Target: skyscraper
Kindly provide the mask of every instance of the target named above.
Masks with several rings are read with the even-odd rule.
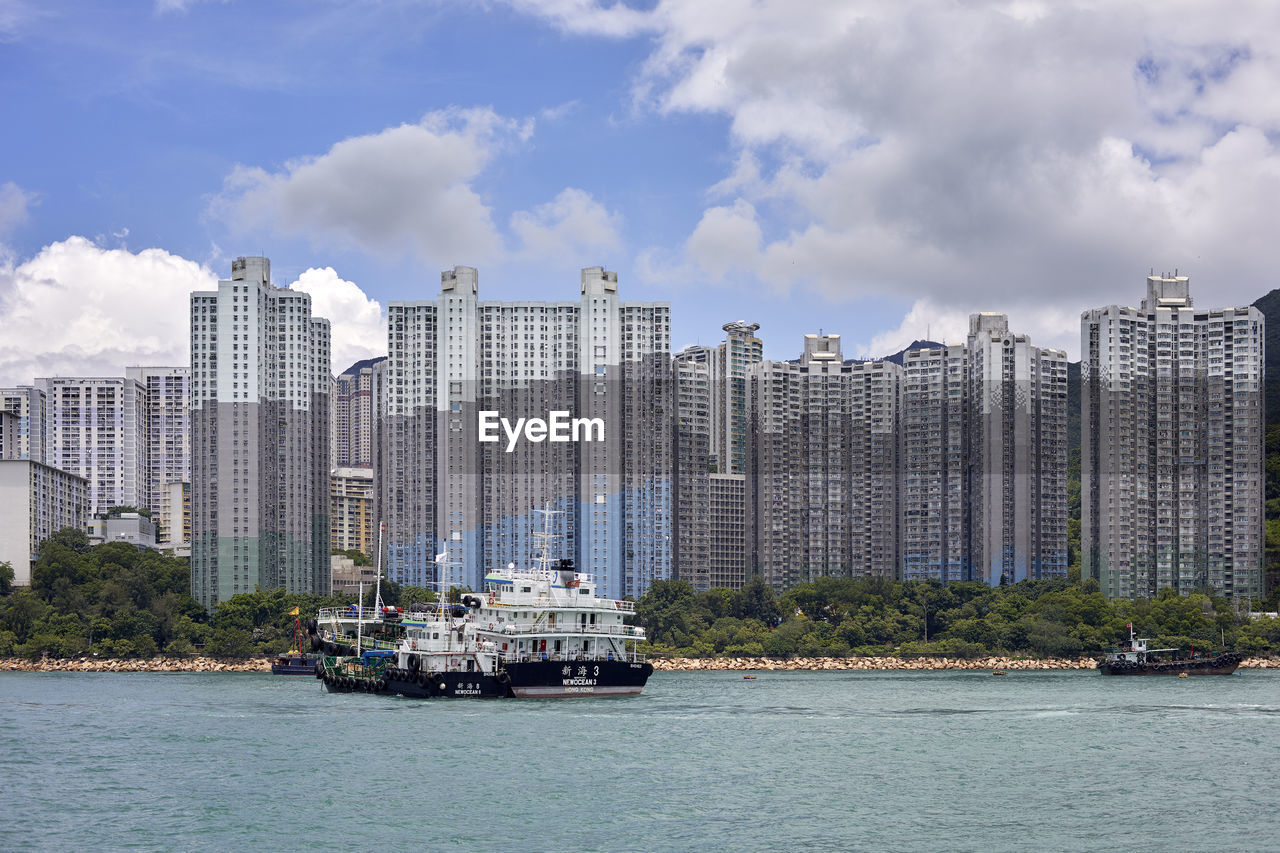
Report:
[[[573,556],[582,571],[595,573],[608,595],[640,594],[653,579],[669,575],[671,498],[669,308],[665,303],[623,303],[618,300],[616,275],[601,268],[583,269],[579,302],[480,302],[476,269],[461,266],[442,274],[441,292],[435,301],[392,303],[389,312],[386,415],[382,426],[380,508],[388,526],[387,562],[393,579],[416,584],[436,580],[436,548],[443,546],[440,580],[477,588],[485,571],[512,563],[527,565],[538,546],[532,533],[540,528],[547,508],[557,556]],[[574,440],[560,441],[546,431],[547,422],[557,411],[591,424],[574,425]],[[532,418],[544,423],[541,431],[507,434],[501,420],[513,429]],[[481,412],[489,413],[487,437],[482,440]]]
[[[746,486],[747,529],[755,562],[766,581],[779,590],[822,576],[894,576],[897,569],[897,423],[901,369],[893,363],[843,361],[839,335],[805,335],[803,356],[792,362],[763,361],[748,368],[748,406],[753,421]]]
[[[47,441],[45,421],[45,393],[41,388],[33,386],[21,386],[10,388],[0,389],[0,409],[12,413],[16,418],[17,442],[10,458],[28,459],[42,463],[46,462],[46,451]]]
[[[1195,309],[1187,276],[1151,275],[1147,280],[1147,295],[1139,308],[1113,305],[1081,313],[1082,366],[1082,576],[1095,578],[1109,597],[1149,598],[1165,587],[1184,592],[1207,588],[1226,596],[1260,596],[1264,538],[1263,521],[1264,388],[1263,315],[1254,307]]]
[[[902,405],[902,471],[901,519],[902,579],[981,580],[993,585],[1031,578],[1066,577],[1066,358],[1064,352],[1032,346],[1027,336],[1010,333],[1005,314],[972,314],[966,344],[908,351],[904,357],[905,380]]]
[[[711,368],[713,403],[711,411],[712,431],[711,462],[718,473],[742,474],[746,472],[749,417],[747,406],[746,382],[749,368],[763,360],[763,342],[755,335],[761,324],[738,321],[724,324],[725,340],[717,346],[712,355]]]
[[[117,506],[145,507],[147,503],[146,438],[146,391],[136,379],[120,377],[53,377],[35,380],[45,397],[46,457],[48,464],[88,480],[89,513],[93,515]]]
[[[182,496],[172,485],[190,482],[190,440],[189,417],[190,395],[190,367],[128,367],[125,372],[127,379],[137,380],[144,388],[144,486],[142,490],[142,505],[152,509],[152,518],[160,523],[159,541],[166,544],[185,542],[181,529],[174,529],[171,521],[182,508],[170,505],[174,495]]]
[[[331,451],[333,468],[371,468],[373,464],[377,407],[375,391],[378,386],[377,375],[386,370],[386,356],[358,361],[335,379],[333,401],[334,427]]]
[[[710,589],[710,523],[711,411],[715,394],[712,388],[711,373],[715,350],[705,346],[689,346],[673,357],[673,374],[675,402],[673,444],[674,462],[673,577],[688,581],[699,591]]]
[[[236,258],[230,279],[219,282],[217,291],[191,294],[192,596],[209,607],[239,592],[282,587],[292,592],[319,593],[329,591],[329,446],[330,333],[328,320],[312,317],[308,294],[272,286],[267,258]]]

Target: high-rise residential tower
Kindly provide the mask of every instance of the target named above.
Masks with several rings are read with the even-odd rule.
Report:
[[[333,416],[334,426],[331,451],[333,468],[369,468],[373,465],[378,397],[374,393],[380,385],[378,375],[386,370],[386,356],[359,361],[334,379]]]
[[[329,591],[329,446],[330,332],[328,320],[312,317],[309,294],[272,286],[267,258],[236,258],[230,279],[220,281],[216,291],[191,294],[192,595],[208,607],[239,592],[282,587],[292,592],[321,593]]]
[[[601,268],[583,269],[578,302],[480,302],[476,269],[461,266],[442,274],[441,292],[435,301],[391,303],[389,314],[386,408],[380,445],[380,509],[388,527],[387,559],[391,578],[408,583],[442,582],[478,588],[485,570],[527,564],[541,547],[534,533],[549,524],[555,557],[572,556],[582,571],[594,573],[608,595],[641,594],[652,581],[670,573],[671,475],[669,308],[665,303],[623,303],[618,300],[616,275]],[[562,429],[550,421],[568,418]]]
[[[46,462],[46,451],[47,439],[45,421],[45,393],[41,388],[34,386],[20,386],[0,389],[0,409],[12,413],[16,418],[17,441],[10,458],[28,459],[42,463]]]
[[[717,346],[712,355],[711,370],[713,397],[711,412],[711,429],[712,435],[711,462],[718,473],[743,474],[747,468],[747,454],[749,423],[746,388],[747,376],[751,366],[763,361],[763,342],[755,335],[761,324],[738,321],[724,324],[725,340]]]
[[[822,576],[894,576],[897,569],[897,423],[902,370],[893,363],[843,361],[839,335],[806,335],[803,356],[792,362],[763,361],[748,368],[747,397],[753,424],[746,481],[747,532],[753,559],[765,580],[779,590]]]
[[[673,421],[674,490],[673,543],[673,577],[688,581],[699,591],[710,589],[710,482],[711,412],[714,395],[710,373],[716,352],[712,347],[694,345],[682,350],[673,357],[673,374],[675,409]]]
[[[1148,276],[1146,297],[1138,308],[1113,305],[1083,312],[1081,320],[1082,444],[1082,576],[1095,578],[1109,597],[1150,598],[1166,587],[1186,592],[1205,588],[1230,597],[1260,596],[1264,537],[1263,314],[1255,307],[1204,309],[1194,307],[1187,276]]]
[[[189,427],[190,367],[128,367],[125,372],[127,379],[137,380],[144,389],[145,420],[143,505],[152,510],[152,518],[160,523],[159,541],[169,546],[183,542],[182,529],[174,529],[171,521],[182,508],[172,506],[173,495],[182,495],[172,484],[190,483],[190,431]]]
[[[992,584],[1067,576],[1067,359],[1064,351],[1032,346],[1027,336],[1010,333],[1006,315],[985,313],[971,316],[968,341],[970,425],[970,548],[973,578]]]
[[[1027,336],[1010,333],[1005,314],[972,314],[966,344],[911,350],[904,357],[905,380],[902,403],[901,578],[908,580],[981,580],[990,584],[1066,576],[1066,353],[1032,346]]]
[[[50,465],[83,478],[89,482],[88,497],[90,515],[97,514],[115,506],[147,507],[146,432],[146,390],[136,379],[121,377],[52,377],[35,380],[45,397],[46,459]]]

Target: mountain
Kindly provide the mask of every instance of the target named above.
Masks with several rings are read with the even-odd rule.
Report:
[[[883,360],[903,366],[904,357],[907,352],[912,350],[941,347],[946,345],[937,342],[925,340],[916,340],[898,352],[884,358]]]
[[[358,373],[361,369],[372,366],[387,359],[387,356],[380,356],[358,361],[338,375],[353,375]]]

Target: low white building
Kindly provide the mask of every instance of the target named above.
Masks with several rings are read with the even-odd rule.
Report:
[[[126,542],[136,546],[156,549],[156,525],[147,517],[135,512],[126,512],[114,517],[96,518],[89,521],[86,530],[91,544],[102,544],[110,542]]]
[[[25,586],[31,583],[31,566],[41,543],[56,531],[65,527],[83,529],[88,512],[88,480],[38,462],[26,459],[0,460],[0,551],[0,562],[7,562],[14,568],[15,584]]]

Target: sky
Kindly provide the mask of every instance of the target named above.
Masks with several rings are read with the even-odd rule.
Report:
[[[846,357],[882,357],[921,337],[959,343],[973,311],[1005,311],[1013,330],[1079,358],[1079,312],[1095,306],[1139,303],[1150,271],[1189,274],[1197,306],[1246,305],[1275,287],[1280,190],[1280,3],[1167,0],[921,0],[627,0],[255,0],[0,0],[0,387],[51,375],[121,375],[125,366],[187,364],[187,294],[215,287],[237,255],[268,255],[275,283],[311,292],[315,313],[332,320],[334,371],[384,350],[387,303],[436,297],[443,269],[477,266],[481,299],[577,300],[580,267],[616,270],[623,300],[670,302],[673,347],[720,341],[724,322],[760,322],[768,359],[795,358],[805,332],[841,333]]]

